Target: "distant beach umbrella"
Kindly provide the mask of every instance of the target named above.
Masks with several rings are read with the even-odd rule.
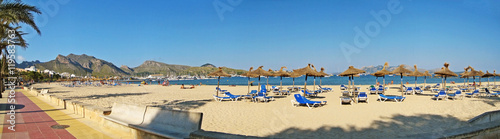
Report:
[[[417,77],[418,77],[424,76],[424,73],[419,72],[417,68],[417,65],[414,65],[415,70],[407,76],[411,76],[415,77],[415,88],[417,84]]]
[[[488,78],[488,85],[486,86],[489,86],[489,77],[491,77],[496,76],[494,74],[490,73],[487,71],[486,74],[482,75],[482,78]]]
[[[251,81],[250,83],[250,78],[255,78],[259,76],[252,74],[251,73],[253,69],[253,67],[250,67],[249,71],[245,73],[241,74],[241,76],[244,76],[248,78],[248,85],[247,83],[248,89],[248,93],[250,93],[250,87]]]
[[[218,67],[220,68],[216,71],[208,74],[208,76],[218,77],[218,82],[217,87],[219,87],[220,79],[220,77],[228,77],[232,76],[226,73],[222,70],[222,67]],[[218,88],[217,90],[217,97],[218,95]]]
[[[313,86],[313,92],[315,92],[316,91],[315,82],[316,77],[323,77],[326,75],[319,73],[321,72],[317,72],[316,68],[315,69],[314,65],[311,64],[311,67],[314,69],[312,70],[316,72],[313,76],[314,77]]]
[[[473,77],[474,82],[475,84],[475,80],[476,76],[482,76],[483,75],[480,71],[476,71],[475,69],[470,66],[467,68],[471,70],[470,71],[467,75],[467,76],[472,77]],[[475,89],[477,89],[476,85],[474,85]]]
[[[371,75],[375,77],[376,77],[376,81],[375,84],[379,83],[378,82],[378,77],[383,77],[386,75],[371,73],[373,74],[369,74]]]
[[[320,87],[322,84],[322,77],[325,77],[329,75],[323,71],[325,71],[325,68],[321,67],[320,72],[319,71],[320,77],[319,75],[320,79]]]
[[[480,75],[479,78],[479,85],[483,85],[482,84],[481,80],[483,75],[484,75],[484,71],[483,73],[482,70],[479,70]]]
[[[318,72],[315,71],[311,69],[311,64],[307,64],[309,65],[303,68],[299,69],[292,70],[298,74],[303,75],[305,75],[305,79],[304,90],[307,90],[307,80],[308,76],[313,76],[317,75]]]
[[[494,76],[495,74],[494,79],[494,86],[496,86],[496,77],[499,76],[500,76],[500,74],[496,74],[496,70],[494,70]]]
[[[448,69],[449,65],[448,63],[444,63],[444,69],[443,69],[439,71],[435,72],[435,74],[438,74],[444,77],[443,89],[444,88],[446,88],[446,78],[449,77],[458,76],[458,75],[450,70],[449,71],[449,67]]]
[[[425,71],[423,77],[424,75],[424,88],[426,85],[426,78],[428,77],[432,77],[432,75],[428,72],[430,71]]]
[[[295,72],[291,72],[289,78],[290,76],[293,80],[293,86],[291,87],[295,88],[294,83],[295,78],[302,76],[302,75]]]
[[[350,80],[352,80],[352,86],[353,86],[352,88],[354,93],[354,77],[353,79],[354,75],[356,75],[361,73],[365,73],[366,71],[355,68],[353,66],[349,66],[349,68],[345,71],[338,75],[341,76],[350,76]]]
[[[258,80],[259,80],[258,84],[259,88],[258,86],[258,90],[260,93],[260,87],[261,89],[260,84],[260,77],[263,76],[269,76],[272,74],[270,73],[269,72],[262,69],[263,67],[264,66],[260,66],[259,68],[251,72],[250,74],[252,74],[256,76],[258,76]]]
[[[385,69],[389,67],[389,66],[388,62],[385,62],[385,63],[382,70],[376,72],[373,74],[383,77],[383,87],[385,91],[385,76],[388,75],[393,74],[389,71]]]
[[[460,78],[464,78],[464,88],[466,85],[465,86],[466,83],[465,79],[467,78],[467,84],[468,82],[469,76],[468,75],[469,71],[468,73],[468,68],[466,68],[468,67],[464,68],[464,72],[463,72],[459,74],[460,76]]]
[[[413,72],[409,70],[405,68],[404,69],[404,65],[400,65],[400,66],[391,72],[391,73],[395,74],[399,74],[401,77],[401,84],[400,89],[402,93],[402,97],[404,95],[403,88],[403,75],[409,73]]]
[[[285,77],[289,77],[290,75],[291,74],[285,71],[283,71],[284,68],[288,68],[284,66],[282,67],[281,68],[278,72],[277,72],[272,75],[275,76],[280,77],[280,88],[282,88],[282,78]]]
[[[275,74],[273,70],[272,69],[268,69],[268,72],[271,74],[265,77],[267,77],[266,85],[266,89],[268,89],[269,81],[269,77],[277,77],[273,74]]]

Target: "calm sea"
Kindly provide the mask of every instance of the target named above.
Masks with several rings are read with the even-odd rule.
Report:
[[[196,84],[217,85],[218,79],[203,79],[201,80],[169,80],[170,84],[186,84],[184,85]],[[244,77],[221,77],[220,81],[220,85],[247,85],[248,78]],[[332,76],[328,77],[321,78],[321,83],[324,85],[333,85],[348,84],[348,77]],[[368,75],[366,76],[355,77],[354,80],[355,84],[360,85],[371,85],[376,84],[376,77]],[[394,84],[400,84],[400,76],[386,76],[385,79],[386,83],[389,83],[394,80]],[[280,85],[280,77],[269,77],[269,85]],[[433,84],[442,82],[442,78],[431,78],[427,77],[426,83],[429,83]],[[465,79],[454,77],[447,78],[447,83],[450,83],[450,81],[454,81],[457,83],[463,83]],[[403,83],[409,82],[411,84],[415,84],[415,77],[403,77]],[[292,78],[283,77],[282,81],[283,85],[292,85]],[[295,79],[295,84],[298,85],[302,84],[303,85],[305,81],[305,77],[299,77]],[[258,78],[250,78],[250,81],[255,81],[252,83],[256,86],[259,81]],[[417,83],[424,83],[424,77],[417,77]],[[308,77],[307,84],[313,84],[314,78],[312,77]],[[261,84],[265,84],[268,78],[265,77],[261,77]],[[487,81],[486,77],[480,80],[484,83],[488,82]],[[316,78],[316,84],[320,84],[320,78]],[[378,80],[382,85],[383,78],[379,77]],[[147,81],[148,83],[151,82],[156,85],[158,81]],[[468,81],[472,84],[473,80],[471,77]],[[495,81],[492,76],[489,81]],[[141,82],[130,82],[134,84],[138,84]],[[476,82],[480,82],[478,78],[476,78]],[[498,81],[500,78],[495,77]],[[467,82],[466,78],[465,82]]]

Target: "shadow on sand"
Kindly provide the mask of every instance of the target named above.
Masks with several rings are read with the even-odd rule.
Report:
[[[159,103],[164,103],[162,104],[156,104],[153,106],[157,107],[160,107],[166,109],[175,109],[186,110],[195,109],[200,107],[204,105],[209,102],[213,101],[213,99],[202,99],[200,100],[191,100],[187,101],[183,100],[163,100]]]
[[[392,117],[383,117],[384,120],[376,120],[367,128],[358,128],[353,125],[347,125],[347,128],[332,126],[323,126],[317,129],[308,129],[297,127],[288,128],[278,133],[267,136],[269,138],[405,138],[406,136],[423,133],[428,133],[430,127],[432,132],[441,132],[461,126],[466,125],[467,121],[462,121],[450,115],[445,116],[428,114],[421,114],[413,116],[406,116],[397,114]]]
[[[132,96],[137,96],[142,95],[149,94],[151,93],[116,93],[114,94],[95,95],[85,96],[67,97],[70,99],[97,99],[113,97],[117,97]]]

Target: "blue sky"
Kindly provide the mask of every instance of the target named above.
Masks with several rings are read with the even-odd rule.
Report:
[[[392,66],[403,64],[413,65],[417,64],[419,68],[433,69],[442,67],[444,62],[449,62],[451,71],[460,71],[468,65],[484,71],[500,70],[500,38],[500,2],[495,0],[401,0],[397,1],[385,0],[370,1],[366,0],[316,0],[312,1],[296,0],[235,0],[235,4],[224,0],[180,0],[122,1],[30,0],[25,2],[39,7],[44,14],[36,17],[42,33],[41,37],[26,29],[31,35],[26,36],[30,45],[26,50],[17,50],[18,60],[39,60],[43,62],[55,59],[58,54],[67,55],[71,53],[91,55],[111,62],[118,66],[123,65],[135,68],[147,59],[172,64],[199,66],[205,63],[242,69],[261,66],[274,69],[285,66],[291,69],[301,68],[311,63],[319,67],[325,67],[328,73],[346,70],[350,64],[356,67],[380,65],[387,61]],[[380,16],[384,23],[380,22],[370,12],[378,13],[389,13],[390,19],[385,16]],[[349,55],[341,49],[342,43],[348,44],[346,48],[354,48],[355,52]],[[360,34],[365,34],[365,39],[359,39]],[[359,28],[363,33],[356,32],[354,28]],[[226,11],[218,14],[217,9]]]

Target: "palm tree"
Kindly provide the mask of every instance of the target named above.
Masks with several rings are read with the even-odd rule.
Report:
[[[7,66],[6,57],[8,53],[7,46],[11,44],[24,48],[26,48],[28,45],[22,36],[27,34],[19,30],[21,27],[19,24],[23,23],[31,27],[40,35],[41,33],[39,29],[34,20],[34,14],[41,14],[40,10],[34,6],[28,5],[21,2],[21,0],[17,0],[13,2],[9,1],[0,0],[0,44],[0,53],[2,56],[2,64],[0,68],[0,85],[0,93],[4,92],[4,88],[3,78],[6,73]],[[15,37],[9,36],[13,33],[7,30],[14,30]],[[16,43],[9,43],[8,39]],[[2,96],[0,94],[0,99]]]

